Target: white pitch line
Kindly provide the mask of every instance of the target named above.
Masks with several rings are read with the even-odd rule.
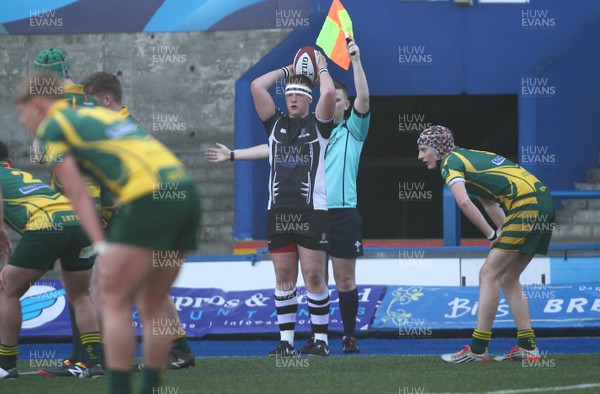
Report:
[[[538,388],[516,389],[508,390],[488,391],[483,394],[519,394],[523,393],[556,392],[566,390],[579,390],[583,389],[596,388],[600,387],[600,383],[588,383],[576,385],[555,387]],[[477,393],[464,393],[449,392],[445,393],[434,393],[437,394],[479,394]]]

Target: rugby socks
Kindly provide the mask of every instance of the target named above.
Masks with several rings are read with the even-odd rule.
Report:
[[[82,345],[83,359],[82,361],[85,363],[87,367],[91,367],[97,364],[103,365],[103,352],[101,340],[101,336],[99,332],[88,332],[90,333],[81,334],[80,339]]]
[[[536,348],[534,329],[525,329],[517,331],[517,337],[518,345],[522,348],[528,350],[532,350]]]
[[[181,328],[182,333],[175,336],[171,344],[171,349],[180,352],[186,353],[190,353],[192,352],[188,342],[187,339],[185,331]]]
[[[324,293],[318,294],[311,293],[307,291],[308,310],[309,312],[311,323],[311,327],[315,340],[321,340],[328,344],[328,339],[327,335],[328,329],[330,306],[330,299],[329,292],[327,289]]]
[[[296,317],[298,308],[297,295],[297,290],[295,287],[294,289],[287,291],[275,289],[275,303],[281,340],[286,341],[292,346],[294,346],[294,336]]]
[[[472,339],[471,350],[473,353],[480,354],[484,354],[487,349],[491,340],[492,332],[486,332],[475,329],[472,335]]]
[[[105,374],[107,381],[107,391],[112,394],[131,394],[131,372],[128,372],[116,370],[106,370]]]
[[[0,344],[0,367],[7,371],[11,369],[16,367],[19,352],[18,349],[18,345],[11,346]]]
[[[72,350],[71,355],[68,360],[74,364],[80,361],[83,361],[83,357],[80,338],[80,333],[76,322],[75,311],[71,303],[68,303],[70,320],[72,332]]]
[[[161,392],[160,388],[162,380],[162,374],[160,370],[156,369],[149,368],[145,368],[142,372],[138,393],[141,394],[155,394]]]
[[[340,313],[341,313],[344,331],[344,336],[348,336],[355,337],[355,331],[356,319],[358,311],[358,291],[356,287],[355,289],[347,292],[338,291],[339,295],[339,301]]]

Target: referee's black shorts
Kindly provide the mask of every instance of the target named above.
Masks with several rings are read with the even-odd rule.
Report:
[[[329,209],[329,221],[330,243],[329,253],[332,257],[352,259],[364,255],[362,237],[362,229],[363,221],[362,217],[356,208],[340,208],[338,209]]]

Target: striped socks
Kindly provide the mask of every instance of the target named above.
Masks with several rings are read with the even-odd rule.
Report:
[[[275,303],[281,340],[286,341],[292,346],[294,346],[294,336],[296,317],[298,307],[297,298],[297,289],[295,288],[291,290],[275,290]]]
[[[80,338],[81,342],[81,347],[83,355],[83,362],[87,365],[85,366],[91,367],[97,364],[103,365],[103,352],[101,340],[101,336],[99,332],[88,332],[90,333],[81,334]]]
[[[484,354],[487,349],[491,340],[492,332],[486,332],[475,329],[472,335],[471,352],[478,354]]]
[[[534,329],[525,329],[517,331],[517,337],[518,345],[522,348],[528,350],[532,350],[536,348]]]
[[[330,299],[329,292],[327,289],[324,293],[318,294],[307,292],[308,309],[310,317],[312,330],[315,340],[321,340],[328,344],[328,339],[327,335],[328,329],[330,306]]]
[[[0,344],[0,368],[7,370],[9,370],[16,367],[17,360],[19,352],[18,349],[18,345],[11,346]]]

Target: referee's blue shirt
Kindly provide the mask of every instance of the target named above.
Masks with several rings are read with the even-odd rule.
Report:
[[[356,181],[362,148],[368,133],[370,121],[370,112],[360,115],[353,107],[349,118],[339,123],[334,129],[329,139],[325,158],[326,166],[326,179],[327,201],[328,209],[341,208],[355,208],[357,204]]]

